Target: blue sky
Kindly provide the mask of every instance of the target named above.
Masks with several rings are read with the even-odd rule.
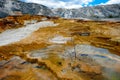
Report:
[[[120,3],[120,0],[22,0],[20,1],[29,2],[36,3],[45,5],[46,6],[53,8],[77,8],[87,6],[92,6],[99,5],[103,4],[101,5],[111,4]]]
[[[108,2],[110,0],[95,0],[91,3],[90,4],[94,5],[98,5],[99,4]]]

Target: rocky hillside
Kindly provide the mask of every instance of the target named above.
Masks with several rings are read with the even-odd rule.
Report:
[[[62,8],[56,9],[52,9],[52,10],[49,8],[40,4],[30,3],[20,2],[22,1],[16,0],[0,0],[0,17],[5,17],[9,15],[16,15],[27,14],[38,15],[53,16],[58,16],[66,18],[111,18],[120,17],[120,4],[105,5],[92,7],[87,7],[76,9],[66,9]]]
[[[0,0],[0,17],[4,17],[10,15],[17,15],[26,14],[41,15],[52,16],[53,14],[51,10],[47,7],[39,4],[32,3],[28,3],[22,2],[18,0]]]
[[[56,13],[54,14],[56,14],[62,17],[67,18],[82,18],[80,17],[85,18],[105,18],[103,17],[107,18],[111,18],[120,17],[120,4],[114,4],[110,5],[104,5],[92,7],[87,7],[76,9],[63,9],[61,8],[52,10]]]

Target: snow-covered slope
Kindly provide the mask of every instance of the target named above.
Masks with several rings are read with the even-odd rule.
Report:
[[[53,16],[53,14],[51,10],[51,9],[48,8],[48,7],[38,4],[32,3],[28,3],[22,2],[18,0],[0,0],[0,17],[4,17],[8,15],[17,15],[21,13],[22,14],[27,14],[40,15]]]
[[[120,17],[120,4],[113,4],[109,5],[104,5],[92,7],[85,7],[77,9],[63,9],[61,8],[57,9],[53,9],[53,11],[56,15],[66,18],[105,18],[103,17],[107,18],[111,18],[115,17],[113,18],[118,17],[116,18]]]
[[[43,5],[39,4],[31,3],[27,3],[17,0],[0,0],[0,17],[4,17],[10,15],[28,14],[37,15],[53,16],[59,16],[65,18],[110,18],[115,17],[113,18],[118,17],[116,18],[120,17],[120,4],[103,5],[92,7],[86,7],[75,9],[67,9],[61,8],[55,9],[51,9]]]

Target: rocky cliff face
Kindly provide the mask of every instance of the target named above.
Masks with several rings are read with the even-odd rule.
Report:
[[[55,14],[65,18],[82,18],[80,17],[85,18],[111,18],[120,17],[120,4],[114,4],[110,5],[104,5],[92,7],[87,7],[76,9],[63,9],[61,8],[52,10],[56,13]]]
[[[28,3],[22,2],[18,0],[0,0],[0,17],[4,17],[10,15],[16,15],[25,14],[40,15],[52,16],[53,14],[51,10],[47,7],[39,4],[32,3]]]

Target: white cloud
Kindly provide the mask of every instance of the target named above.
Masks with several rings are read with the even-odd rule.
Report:
[[[120,3],[120,0],[110,0],[105,4],[111,4]]]
[[[58,0],[24,0],[27,2],[31,2],[45,5],[49,7],[58,8],[77,8],[81,7],[85,5],[88,5],[89,3],[95,1],[93,0],[70,0],[66,1]]]

